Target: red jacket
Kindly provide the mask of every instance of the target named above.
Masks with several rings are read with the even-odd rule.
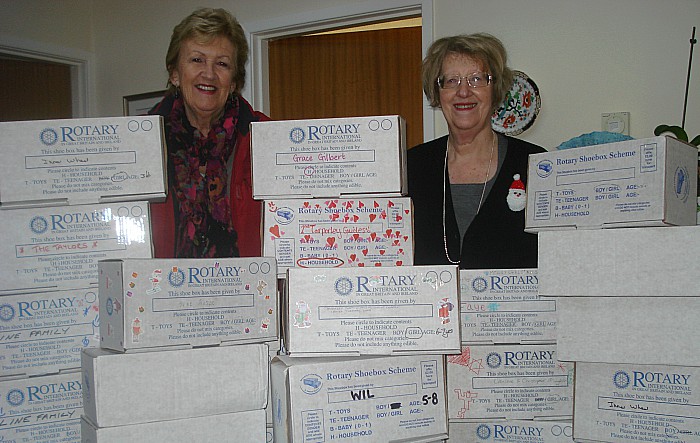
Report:
[[[250,123],[256,121],[270,121],[269,117],[262,113],[255,111],[245,99],[239,97],[239,114],[236,126],[237,130],[236,145],[229,185],[229,195],[233,226],[238,235],[238,247],[241,257],[251,257],[262,256],[262,202],[252,199],[252,171],[250,141]],[[175,256],[175,208],[173,200],[174,193],[169,184],[169,191],[166,200],[161,203],[154,203],[150,204],[151,227],[155,258],[171,258]],[[171,109],[173,100],[172,96],[168,95],[148,113],[162,115],[167,119]]]

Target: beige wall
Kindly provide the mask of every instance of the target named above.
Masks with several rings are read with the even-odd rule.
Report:
[[[512,67],[523,71],[535,80],[541,91],[543,106],[535,125],[520,137],[551,148],[572,137],[601,129],[601,113],[623,111],[631,112],[631,135],[637,138],[650,137],[658,123],[681,124],[691,27],[700,25],[700,2],[696,0],[494,0],[487,2],[456,0],[433,0],[434,37],[466,32],[488,31],[502,39],[508,50]],[[166,76],[163,60],[172,28],[179,20],[202,3],[197,0],[3,0],[0,18],[0,37],[41,42],[94,53],[95,115],[120,115],[122,107],[122,96],[161,89],[165,86]],[[317,0],[211,0],[207,6],[228,8],[236,14],[243,25],[281,17],[313,15],[318,6]],[[692,136],[700,134],[700,49],[696,51],[685,127]],[[441,113],[435,113],[436,136],[447,132]],[[338,8],[348,4],[347,0],[324,0],[323,8]]]

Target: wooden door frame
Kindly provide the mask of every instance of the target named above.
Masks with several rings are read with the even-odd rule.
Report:
[[[83,118],[94,115],[94,82],[91,77],[94,64],[94,58],[92,54],[81,50],[14,38],[4,35],[0,35],[0,54],[15,56],[23,58],[63,64],[70,66],[72,97],[72,109],[73,118]]]
[[[380,21],[396,20],[412,16],[422,16],[422,57],[433,40],[433,0],[384,0],[380,2],[373,1],[357,4],[353,3],[346,6],[325,9],[252,23],[242,24],[246,32],[250,46],[250,57],[248,69],[249,80],[241,93],[250,100],[254,108],[269,114],[268,68],[268,41],[275,38],[286,37],[332,29],[355,26]],[[423,140],[430,140],[434,138],[435,130],[435,115],[424,96],[423,101]]]

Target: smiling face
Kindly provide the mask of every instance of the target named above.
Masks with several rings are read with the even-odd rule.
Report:
[[[462,79],[461,83],[456,89],[440,89],[440,106],[449,128],[452,133],[467,132],[478,133],[486,128],[491,129],[492,103],[492,94],[493,84],[484,87],[474,88],[468,85],[466,79]],[[465,55],[457,54],[450,54],[443,60],[441,75],[458,75],[463,77],[475,72],[488,72],[488,67],[484,66],[480,62]]]
[[[191,124],[205,134],[207,134],[213,120],[219,117],[231,92],[235,90],[234,74],[235,64],[235,49],[232,43],[225,37],[216,37],[207,43],[199,43],[193,39],[185,40],[181,46],[177,63],[170,76],[171,83],[180,89],[185,105],[186,114]]]

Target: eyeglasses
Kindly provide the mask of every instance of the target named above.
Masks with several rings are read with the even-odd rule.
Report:
[[[457,88],[461,85],[462,79],[466,79],[468,85],[474,88],[479,88],[488,86],[492,80],[492,76],[489,74],[481,72],[475,72],[466,76],[452,75],[445,76],[445,75],[438,77],[437,82],[438,86],[442,89],[453,89]]]

